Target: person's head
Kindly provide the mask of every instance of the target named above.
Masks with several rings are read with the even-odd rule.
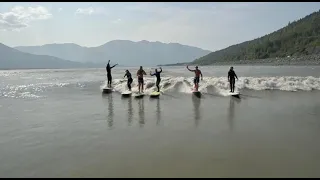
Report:
[[[126,73],[130,72],[128,71],[130,70],[125,70]]]
[[[108,63],[110,63],[110,60],[108,60]]]
[[[233,67],[230,67],[230,70],[233,70]]]
[[[195,69],[198,70],[198,66],[196,66]]]
[[[155,70],[156,74],[158,71],[157,67]]]
[[[143,70],[143,68],[144,67],[140,66],[140,70]]]

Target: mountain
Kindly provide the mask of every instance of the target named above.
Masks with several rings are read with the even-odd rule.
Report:
[[[114,40],[97,47],[82,47],[78,45],[69,43],[65,44],[49,44],[41,46],[24,46],[14,47],[18,50],[29,53],[39,55],[47,55],[54,56],[59,58],[77,62],[106,63],[110,59],[113,63],[117,63],[121,65],[136,66],[144,65],[144,66],[170,63],[191,61],[199,57],[201,57],[211,52],[210,51],[190,46],[183,45],[176,43],[167,43],[143,41],[135,42],[127,40]]]
[[[83,67],[86,65],[79,63],[65,60],[50,56],[44,55],[35,55],[23,52],[20,51],[13,48],[11,48],[1,43],[0,44],[0,69],[35,69],[39,68],[43,69],[54,68],[60,69],[58,68],[78,68]]]
[[[190,64],[208,65],[219,62],[236,62],[242,60],[252,60],[272,58],[278,58],[290,56],[296,57],[301,56],[317,54],[320,54],[320,10],[297,21],[290,23],[285,27],[278,30],[272,33],[256,39],[231,46],[227,48],[217,51],[211,53],[195,60]]]

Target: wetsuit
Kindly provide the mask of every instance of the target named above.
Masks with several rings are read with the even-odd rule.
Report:
[[[111,68],[109,62],[106,67],[107,75],[108,85],[111,85],[112,79],[111,72]]]
[[[156,85],[158,89],[158,93],[160,90],[160,89],[159,85],[161,81],[160,75],[162,71],[162,68],[160,72],[156,72],[150,75],[152,76],[156,76],[157,80],[156,81]]]
[[[109,62],[106,67],[107,75],[108,83],[109,87],[111,87],[112,79],[111,73],[111,69],[115,67],[117,64],[111,67],[110,66]]]
[[[129,90],[131,91],[131,85],[133,81],[132,76],[130,72],[126,72],[125,76],[123,76],[128,78],[127,85]]]
[[[228,73],[228,77],[230,85],[230,87],[231,91],[229,92],[234,92],[235,82],[235,78],[237,78],[238,80],[238,78],[235,72],[233,72],[235,71],[230,69]]]

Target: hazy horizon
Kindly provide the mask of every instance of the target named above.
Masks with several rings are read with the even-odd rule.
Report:
[[[286,26],[290,20],[290,22],[300,19],[311,13],[320,10],[320,2],[279,3],[275,2],[261,2],[253,3],[249,2],[233,3],[216,2],[204,3],[198,3],[194,2],[186,3],[158,3],[153,2],[143,3],[115,3],[97,2],[99,3],[79,2],[74,3],[68,2],[2,2],[0,5],[0,38],[2,43],[11,47],[22,46],[36,46],[48,44],[73,43],[85,47],[96,47],[113,40],[129,40],[135,42],[145,40],[152,42],[175,43],[191,46],[198,47],[205,50],[215,51],[239,43],[257,38]]]

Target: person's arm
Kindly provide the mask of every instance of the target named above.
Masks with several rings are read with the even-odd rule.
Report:
[[[230,80],[230,72],[228,72],[228,83]]]
[[[124,76],[124,79],[127,75],[127,72]]]
[[[158,73],[162,73],[162,68],[160,66],[160,72]]]
[[[234,73],[234,74],[238,81],[238,78],[235,72]]]
[[[143,69],[143,74],[146,75],[147,75],[145,71]]]
[[[196,71],[194,70],[189,69],[189,67],[187,66],[187,69],[192,72]]]
[[[115,64],[115,65],[111,67],[111,69],[118,65],[119,64]]]
[[[203,75],[201,71],[200,70],[201,80],[203,80]]]
[[[156,74],[154,73],[153,75],[151,71],[150,70],[150,75],[153,76]]]

